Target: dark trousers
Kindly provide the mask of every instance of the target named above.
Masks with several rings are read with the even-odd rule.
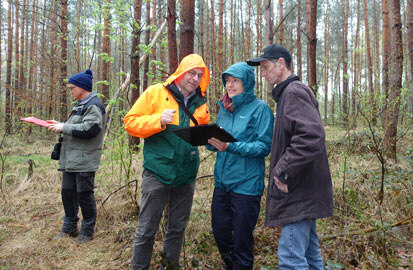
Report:
[[[94,234],[94,228],[97,214],[96,207],[96,203],[94,195],[94,184],[95,172],[63,172],[62,179],[62,186],[61,195],[65,213],[63,226],[62,227],[62,232],[68,232],[77,231],[78,213],[79,205],[81,209],[83,218],[80,233],[90,236]]]
[[[234,193],[233,191],[226,192],[219,188],[215,188],[212,203],[212,226],[214,237],[221,255],[226,265],[226,269],[233,269],[237,270],[244,269],[253,269],[253,261],[254,257],[253,250],[253,231],[257,222],[260,209],[260,202],[261,196],[253,196]]]

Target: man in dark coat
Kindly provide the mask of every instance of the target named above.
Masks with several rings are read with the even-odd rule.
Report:
[[[270,85],[276,85],[272,91],[272,95],[277,104],[275,127],[272,144],[270,170],[266,208],[266,226],[282,226],[282,232],[278,248],[278,255],[279,269],[324,269],[316,229],[316,219],[332,216],[333,212],[333,195],[332,184],[325,144],[325,134],[318,109],[318,103],[311,89],[300,81],[298,77],[290,70],[291,56],[287,49],[279,45],[272,44],[266,47],[258,58],[247,60],[248,65],[260,66],[260,72]]]

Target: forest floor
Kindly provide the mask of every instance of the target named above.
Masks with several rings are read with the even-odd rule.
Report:
[[[98,210],[95,239],[79,246],[74,238],[50,239],[59,232],[62,224],[63,210],[60,195],[60,174],[57,170],[57,162],[50,159],[50,153],[57,137],[35,127],[36,134],[26,136],[26,130],[7,136],[1,144],[0,157],[0,269],[129,269],[131,250],[139,210],[142,154],[131,153],[127,146],[127,139],[123,131],[112,133],[106,142],[100,170],[97,174],[95,192]],[[413,269],[413,132],[407,132],[398,143],[398,162],[387,161],[384,180],[383,199],[380,204],[381,166],[374,152],[374,144],[367,129],[359,129],[348,134],[343,129],[326,126],[327,145],[334,186],[335,216],[317,221],[319,238],[326,269]],[[184,269],[222,269],[222,263],[212,235],[210,224],[210,206],[213,188],[213,167],[215,156],[200,146],[201,162],[192,211],[186,234],[181,260]],[[279,228],[264,228],[265,192],[262,198],[261,212],[255,231],[255,270],[277,269],[277,245],[280,233]],[[151,269],[158,269],[161,256],[164,222],[157,235]]]

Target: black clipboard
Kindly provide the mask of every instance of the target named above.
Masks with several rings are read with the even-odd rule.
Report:
[[[171,131],[178,136],[192,145],[195,146],[207,145],[210,138],[214,137],[224,142],[237,142],[237,140],[230,134],[222,128],[215,124],[209,124],[207,125],[201,125],[190,127],[184,128],[180,128],[172,130]]]

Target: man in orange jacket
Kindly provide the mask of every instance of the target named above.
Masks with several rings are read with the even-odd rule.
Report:
[[[145,139],[143,152],[144,160],[143,166],[141,206],[137,229],[135,234],[131,264],[131,269],[149,269],[155,236],[166,204],[168,205],[169,211],[163,250],[163,258],[160,269],[179,269],[179,257],[182,246],[185,229],[189,217],[192,204],[196,177],[200,163],[198,149],[189,144],[171,132],[173,129],[197,125],[182,108],[186,107],[193,116],[198,124],[208,124],[210,118],[205,95],[210,79],[210,73],[201,56],[192,54],[183,58],[177,69],[164,83],[151,86],[146,89],[133,106],[124,119],[125,129],[131,135]]]

